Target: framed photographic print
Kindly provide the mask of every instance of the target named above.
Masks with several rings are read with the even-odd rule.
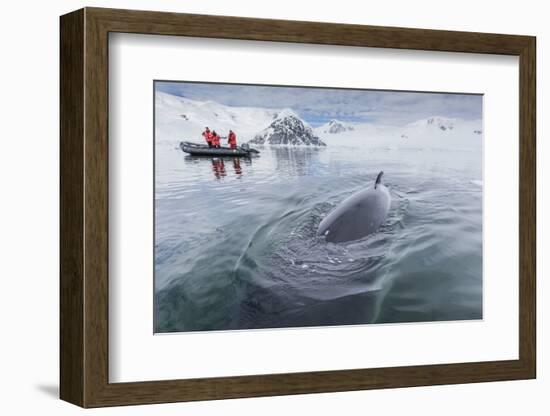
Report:
[[[61,399],[87,407],[402,387],[535,378],[536,372],[535,293],[535,156],[535,37],[90,8],[61,16]]]

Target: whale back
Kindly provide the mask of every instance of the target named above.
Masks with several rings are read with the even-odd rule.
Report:
[[[377,231],[386,219],[391,203],[391,198],[388,188],[380,182],[382,171],[378,176],[374,186],[360,191],[352,195],[343,201],[321,221],[318,230],[318,235],[325,236],[325,239],[330,242],[340,242],[356,240],[364,237]]]

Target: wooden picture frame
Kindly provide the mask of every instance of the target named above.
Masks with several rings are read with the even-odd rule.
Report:
[[[85,8],[60,17],[60,59],[61,71],[60,112],[61,147],[60,160],[61,213],[60,272],[60,395],[62,399],[83,407],[93,407],[342,391],[536,378],[535,274],[536,256],[536,157],[535,130],[536,126],[535,65],[536,42],[534,37],[523,36],[275,20],[92,8]],[[108,171],[108,36],[110,32],[305,43],[454,52],[513,55],[519,57],[520,183],[519,358],[514,360],[297,373],[122,383],[110,383],[108,377]]]

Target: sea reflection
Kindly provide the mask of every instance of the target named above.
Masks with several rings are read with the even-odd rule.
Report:
[[[247,175],[270,177],[274,175],[283,178],[307,176],[318,172],[323,166],[319,157],[326,150],[322,148],[300,148],[276,147],[262,147],[262,154],[257,158],[216,157],[185,156],[186,163],[193,165],[193,181],[199,181],[207,177],[214,177],[216,181],[231,177],[240,179]],[[189,175],[186,180],[192,180]]]
[[[226,176],[225,164],[224,163],[223,159],[215,158],[211,160],[212,164],[212,170],[216,179],[221,179],[221,178]]]
[[[228,176],[234,176],[239,180],[243,175],[244,171],[243,166],[251,166],[252,162],[250,158],[243,158],[245,159],[231,157],[219,158],[211,158],[192,156],[185,156],[185,162],[196,165],[195,172],[198,178],[202,177],[204,173],[204,168],[207,166],[211,166],[207,169],[210,170],[216,180],[219,180]]]
[[[305,147],[301,148],[297,147],[273,147],[269,150],[275,156],[271,159],[275,161],[275,168],[278,172],[282,172],[289,177],[304,176],[311,174],[312,170],[318,165],[318,156],[326,149],[322,148],[315,148]]]
[[[242,175],[242,168],[240,163],[240,159],[236,158],[234,158],[233,161],[233,166],[235,174],[240,178]]]

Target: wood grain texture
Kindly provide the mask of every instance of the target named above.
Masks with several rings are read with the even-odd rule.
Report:
[[[530,38],[525,36],[434,30],[415,29],[317,22],[310,22],[204,15],[93,8],[86,8],[87,13],[102,24],[105,30],[113,32],[136,33],[214,38],[339,45],[351,46],[425,50],[518,55],[528,43]]]
[[[83,257],[84,253],[83,204],[84,189],[83,184],[84,159],[83,155],[84,121],[84,80],[83,76],[84,62],[84,11],[78,11],[61,19],[60,26],[60,201],[60,397],[75,404],[84,405],[83,379],[85,372],[83,357],[84,339],[84,322]]]
[[[536,203],[535,184],[535,38],[524,36],[442,31],[214,16],[88,8],[61,17],[61,398],[84,407],[90,407],[311,393],[534,378],[536,373],[535,296]],[[108,383],[108,220],[108,32],[115,32],[305,43],[513,55],[520,56],[520,268],[519,272],[520,314],[519,360],[299,373],[126,383]]]
[[[85,190],[84,203],[85,219],[84,223],[85,243],[84,271],[85,275],[84,287],[86,296],[84,308],[85,314],[84,330],[86,335],[85,354],[86,371],[85,376],[85,407],[96,401],[108,380],[108,215],[108,32],[102,29],[99,21],[86,12],[85,50],[84,54],[86,65],[84,69],[85,89],[85,106],[84,151],[85,165],[84,182]]]
[[[520,201],[520,222],[519,226],[520,236],[519,278],[520,282],[519,294],[520,316],[519,322],[520,346],[520,359],[529,370],[532,378],[536,378],[536,41],[533,37],[520,54],[520,101],[519,105],[520,123],[520,144],[520,183],[519,187]]]

